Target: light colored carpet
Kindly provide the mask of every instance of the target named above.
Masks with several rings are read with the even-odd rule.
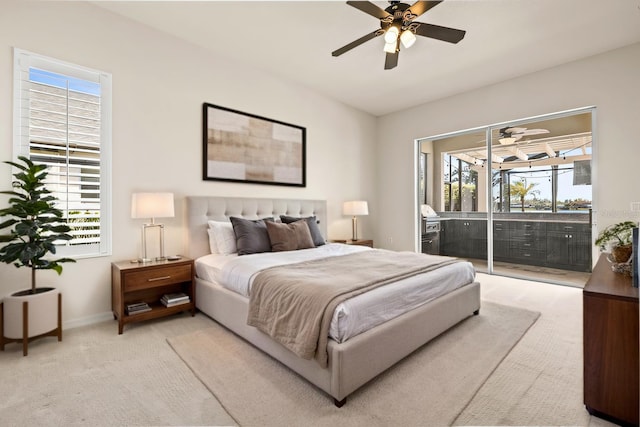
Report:
[[[202,314],[194,317],[183,314],[165,319],[126,326],[124,335],[118,335],[116,322],[106,322],[63,332],[63,341],[59,343],[55,338],[43,338],[30,344],[28,357],[22,357],[22,346],[14,344],[7,345],[4,352],[0,352],[0,426],[108,426],[155,425],[232,425],[233,421],[204,386],[166,343],[166,337],[212,326],[213,322]]]
[[[611,424],[588,414],[583,404],[582,289],[479,274],[479,280],[483,283],[482,294],[483,300],[523,307],[541,312],[541,316],[480,389],[474,398],[455,421],[454,425],[543,425],[558,426],[562,425],[599,426]]]
[[[331,426],[450,425],[502,360],[538,318],[539,313],[487,302],[483,303],[480,315],[469,318],[420,349],[351,395],[343,408],[336,408],[328,396],[282,365],[219,325],[206,329],[168,339],[169,343],[236,421],[242,426],[322,425]]]

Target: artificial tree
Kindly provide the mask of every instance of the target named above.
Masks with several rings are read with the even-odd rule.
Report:
[[[34,163],[29,159],[21,155],[18,159],[21,163],[8,161],[4,162],[17,168],[18,172],[14,173],[13,190],[0,192],[9,195],[9,207],[0,210],[0,217],[10,217],[0,224],[0,230],[10,228],[7,234],[0,234],[0,243],[8,243],[0,249],[0,261],[8,264],[12,263],[17,267],[26,267],[31,268],[31,288],[13,295],[22,294],[37,294],[39,290],[36,285],[36,271],[51,269],[61,274],[63,269],[61,263],[76,261],[70,258],[44,259],[47,255],[56,253],[56,242],[63,241],[69,241],[73,237],[68,233],[72,230],[67,224],[61,221],[63,215],[61,211],[55,207],[56,198],[45,187],[45,179],[48,174],[45,165]]]

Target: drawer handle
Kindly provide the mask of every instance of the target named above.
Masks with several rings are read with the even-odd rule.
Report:
[[[164,276],[162,277],[152,278],[148,279],[148,283],[149,282],[164,280],[169,279],[172,277],[170,276]]]
[[[524,236],[532,236],[532,233],[524,233]]]
[[[531,246],[531,244],[529,243],[524,243],[524,246]]]

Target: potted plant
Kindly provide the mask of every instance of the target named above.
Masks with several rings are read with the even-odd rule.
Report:
[[[61,336],[60,295],[57,289],[49,287],[36,287],[36,271],[41,270],[54,270],[59,274],[63,273],[61,263],[76,261],[70,258],[46,259],[47,255],[56,253],[55,242],[71,240],[70,227],[61,221],[62,212],[55,207],[56,198],[45,187],[45,179],[48,174],[45,165],[35,164],[25,156],[17,157],[21,163],[5,161],[19,170],[14,174],[13,191],[0,191],[0,193],[9,195],[9,206],[0,210],[0,217],[9,217],[0,224],[0,231],[9,228],[8,232],[0,235],[0,243],[6,243],[0,250],[0,261],[19,267],[31,268],[31,288],[13,293],[2,300],[2,318],[0,318],[0,351],[6,342],[23,342],[23,354],[27,354],[28,338],[50,335],[57,335],[60,342]],[[26,309],[28,315],[23,318]]]
[[[595,244],[599,246],[602,251],[610,250],[614,262],[619,263],[626,263],[630,258],[632,254],[632,230],[639,225],[632,221],[624,221],[608,226],[600,232],[595,242]]]

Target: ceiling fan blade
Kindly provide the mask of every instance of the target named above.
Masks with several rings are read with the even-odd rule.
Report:
[[[527,129],[528,128],[520,127],[510,127],[508,128],[504,128],[505,133],[511,133],[509,134],[518,133],[522,133],[526,131]]]
[[[444,0],[434,1],[426,1],[420,0],[413,4],[409,9],[413,15],[417,17],[421,15],[427,11],[441,3]]]
[[[360,10],[366,13],[379,19],[383,19],[391,15],[385,11],[374,4],[368,1],[347,1],[347,4]]]
[[[521,132],[525,135],[532,135],[545,134],[549,133],[549,131],[545,129],[528,129],[523,132]]]
[[[452,43],[457,43],[464,38],[467,31],[423,23],[413,21],[412,25],[417,24],[415,31],[416,34],[422,36],[436,39]]]
[[[396,53],[386,53],[384,69],[386,70],[395,68],[396,67],[398,63],[399,51],[394,52]]]
[[[352,49],[374,38],[383,33],[379,30],[377,30],[364,36],[338,49],[332,52],[332,56],[335,57],[339,56]]]

